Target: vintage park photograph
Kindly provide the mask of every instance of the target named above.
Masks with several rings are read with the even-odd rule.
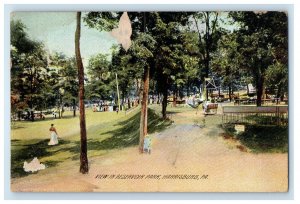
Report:
[[[10,93],[11,112],[10,131],[10,173],[11,177],[10,188],[12,192],[287,192],[289,184],[288,166],[289,142],[288,37],[288,11],[228,11],[164,12],[158,11],[138,12],[125,11],[113,12],[12,12],[10,20]]]

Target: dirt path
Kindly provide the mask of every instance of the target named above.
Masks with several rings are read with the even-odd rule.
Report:
[[[234,145],[230,144],[218,135],[223,131],[219,128],[210,126],[203,127],[194,120],[203,117],[199,112],[196,116],[195,111],[175,114],[171,116],[175,122],[171,127],[160,133],[153,134],[153,150],[151,154],[138,154],[137,147],[126,148],[119,150],[112,150],[103,156],[99,157],[94,157],[90,159],[90,172],[86,175],[82,175],[78,173],[78,162],[71,161],[67,161],[57,167],[44,170],[36,174],[21,178],[12,180],[12,191],[82,191],[109,192],[113,191],[122,192],[161,192],[275,192],[279,192],[286,191],[288,187],[288,154],[255,154],[241,151]],[[125,179],[119,178],[108,178],[112,175],[116,175],[129,176]],[[186,175],[185,179],[177,177],[177,175]],[[154,175],[150,178],[149,179],[149,175]],[[106,174],[108,177],[104,178]]]

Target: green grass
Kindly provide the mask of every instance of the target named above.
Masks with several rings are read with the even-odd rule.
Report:
[[[283,153],[288,152],[288,126],[263,125],[245,125],[245,132],[239,133],[237,134],[234,128],[234,124],[228,124],[224,126],[225,132],[233,137],[237,139],[254,153]]]
[[[19,121],[13,122],[11,129],[12,129],[11,135],[11,139],[27,140],[44,138],[46,140],[49,136],[49,129],[51,124],[54,124],[58,132],[59,136],[63,138],[68,136],[73,135],[79,131],[79,116],[78,118],[79,113],[77,111],[77,116],[75,117],[72,116],[73,112],[71,111],[65,111],[63,119],[54,119],[49,114],[45,120],[37,120],[33,122],[29,121]],[[86,109],[86,124],[87,128],[89,128],[96,125],[105,123],[115,121],[121,118],[125,117],[125,113],[121,111],[118,115],[116,112],[94,112],[90,109]]]
[[[249,121],[250,121],[255,124],[265,124],[265,125],[269,124],[273,124],[273,125],[278,123],[283,124],[287,124],[288,122],[288,118],[277,117],[273,116],[269,116],[259,115],[261,116],[254,115],[250,115],[244,118]]]
[[[23,122],[16,122],[15,126],[23,128],[12,128],[11,153],[11,178],[22,177],[28,175],[23,169],[23,165],[24,161],[30,162],[34,157],[38,157],[38,159],[48,167],[54,167],[67,160],[79,160],[80,140],[78,122],[78,118],[74,118],[66,117],[66,118],[54,120],[60,137],[58,146],[48,146],[49,139],[50,137],[48,132],[49,121]],[[132,146],[137,145],[139,138],[139,133],[140,111],[138,109],[125,116],[123,112],[117,114],[114,112],[94,113],[90,111],[87,111],[87,126],[88,148],[88,156],[91,157],[105,154],[107,150]],[[171,125],[171,121],[167,120],[162,120],[153,110],[149,109],[148,114],[148,130],[150,134],[162,130]],[[45,131],[46,137],[40,134],[41,129]]]

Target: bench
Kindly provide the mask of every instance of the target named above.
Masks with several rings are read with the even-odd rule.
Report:
[[[203,105],[204,113],[205,115],[212,114],[216,114],[217,112],[218,107],[218,103],[208,103],[210,104]]]

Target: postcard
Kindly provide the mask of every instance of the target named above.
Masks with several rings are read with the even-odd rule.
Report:
[[[10,73],[11,133],[10,137],[11,151],[11,178],[10,187],[12,192],[289,192],[288,160],[289,152],[288,139],[289,118],[288,113],[289,96],[288,85],[288,12],[256,10],[252,11],[203,11],[191,12],[133,11],[44,12],[12,12],[10,20]]]

